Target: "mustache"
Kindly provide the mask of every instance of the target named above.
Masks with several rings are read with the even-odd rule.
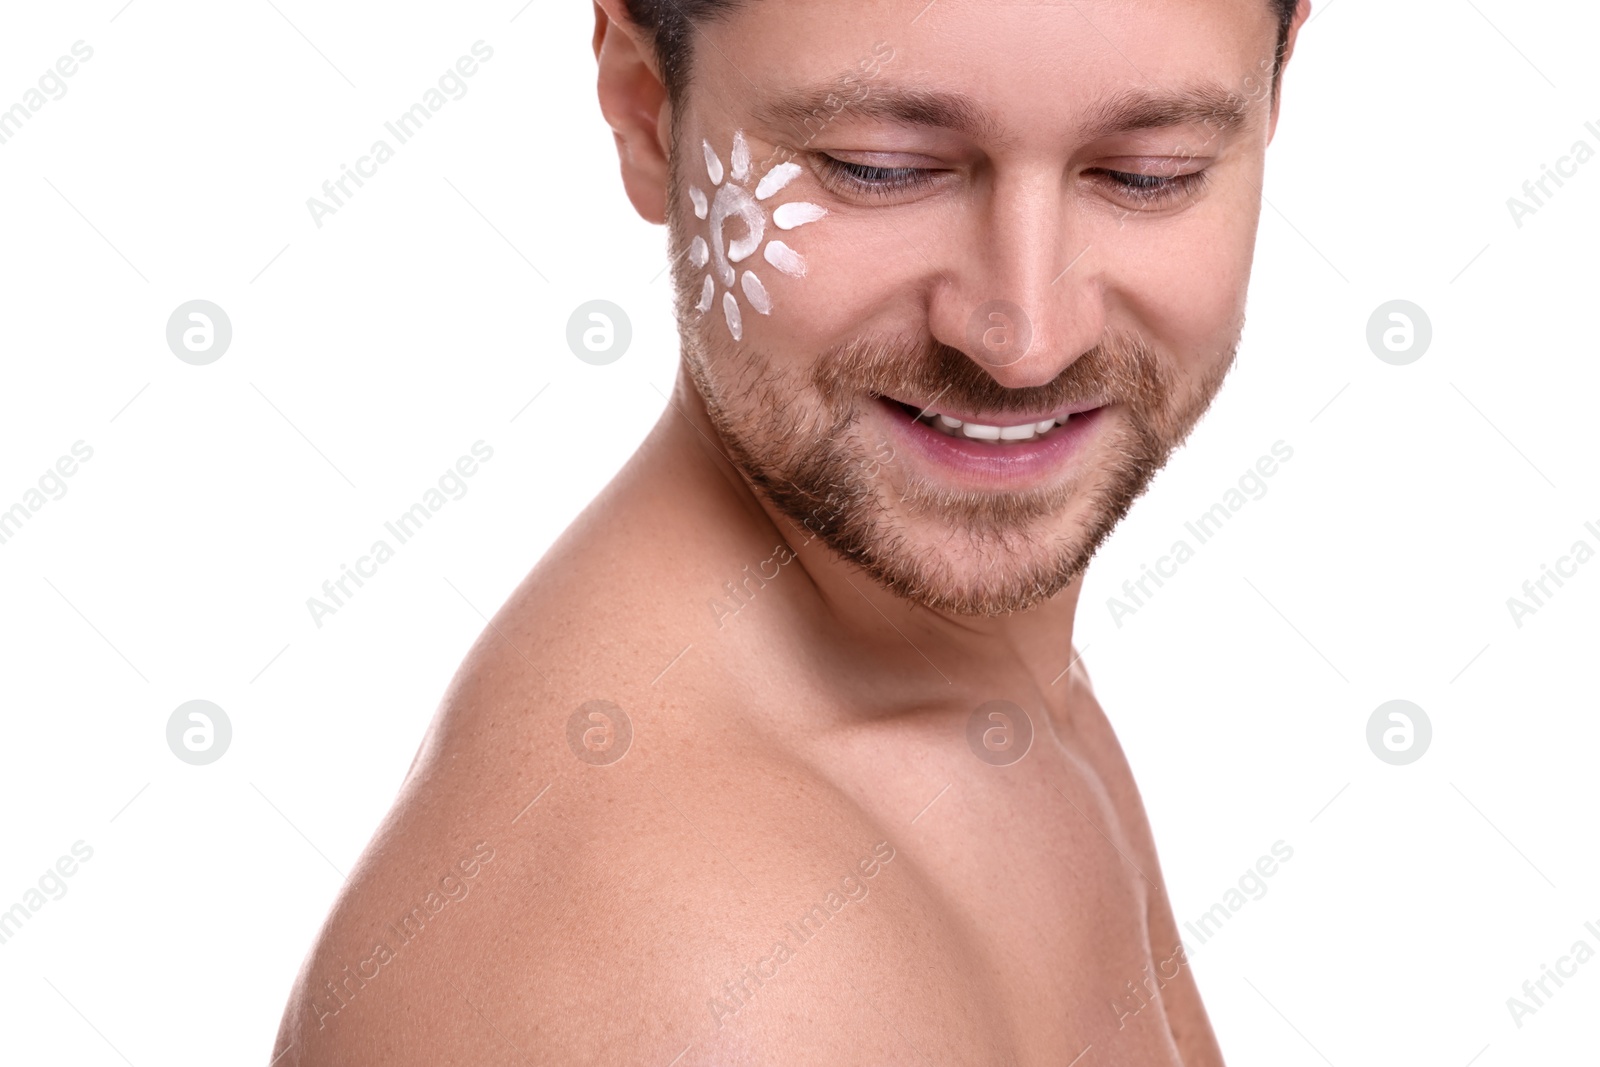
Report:
[[[1038,386],[1004,387],[984,366],[960,349],[927,337],[870,336],[854,338],[826,352],[813,367],[813,386],[835,411],[853,402],[862,392],[925,405],[939,404],[970,411],[1035,412],[1091,402],[1124,403],[1136,411],[1151,412],[1160,409],[1174,391],[1173,374],[1153,349],[1136,334],[1112,333],[1063,369],[1052,381]]]

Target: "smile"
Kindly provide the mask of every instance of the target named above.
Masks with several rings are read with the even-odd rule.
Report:
[[[946,414],[931,413],[920,417],[917,421],[949,436],[982,441],[1001,442],[1028,442],[1038,440],[1057,428],[1068,423],[1071,416],[1066,416],[1034,422],[1000,425],[961,420]]]
[[[907,461],[948,487],[980,491],[1036,489],[1057,482],[1079,464],[1109,405],[1082,402],[1067,410],[1013,413],[941,411],[935,406],[921,407],[880,395],[875,406],[887,420],[891,439],[908,447]]]

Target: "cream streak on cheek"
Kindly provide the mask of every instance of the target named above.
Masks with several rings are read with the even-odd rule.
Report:
[[[688,193],[697,218],[708,223],[707,234],[694,237],[687,254],[695,269],[707,268],[696,310],[703,316],[717,306],[719,289],[723,316],[733,341],[742,341],[743,321],[738,292],[742,293],[750,309],[763,316],[772,313],[772,298],[755,270],[737,267],[760,253],[769,265],[784,274],[798,279],[806,275],[806,260],[782,240],[765,240],[769,225],[788,232],[827,216],[825,208],[806,202],[788,202],[771,207],[766,203],[802,173],[802,167],[790,161],[774,165],[758,179],[754,177],[748,144],[742,130],[735,132],[727,166],[707,140],[702,142],[705,171],[712,193],[692,185]]]

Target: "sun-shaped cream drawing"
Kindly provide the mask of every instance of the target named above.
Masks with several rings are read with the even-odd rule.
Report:
[[[742,340],[743,324],[740,306],[734,291],[736,281],[753,311],[767,316],[774,306],[765,286],[753,270],[736,268],[760,251],[767,262],[782,273],[797,278],[806,275],[806,260],[781,240],[765,241],[769,219],[764,203],[802,174],[802,167],[790,161],[773,166],[749,189],[753,175],[749,147],[742,130],[735,134],[728,168],[707,140],[702,142],[707,176],[715,192],[711,197],[693,185],[688,192],[697,218],[709,221],[709,238],[697,235],[689,247],[689,261],[697,269],[709,266],[696,309],[702,316],[715,307],[719,282],[722,289],[721,305],[728,329],[735,342]],[[769,220],[778,230],[789,231],[826,216],[824,208],[807,202],[790,202],[775,206]],[[743,223],[744,233],[728,240],[724,232],[730,219]]]

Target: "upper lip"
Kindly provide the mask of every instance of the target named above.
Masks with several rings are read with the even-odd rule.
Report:
[[[965,413],[941,406],[935,400],[931,405],[892,397],[885,398],[915,410],[919,417],[946,415],[963,423],[1004,427],[1059,420],[1068,416],[1082,413],[1109,405],[1110,401],[1102,399],[1084,401],[1049,411],[1032,414],[1020,412]]]

